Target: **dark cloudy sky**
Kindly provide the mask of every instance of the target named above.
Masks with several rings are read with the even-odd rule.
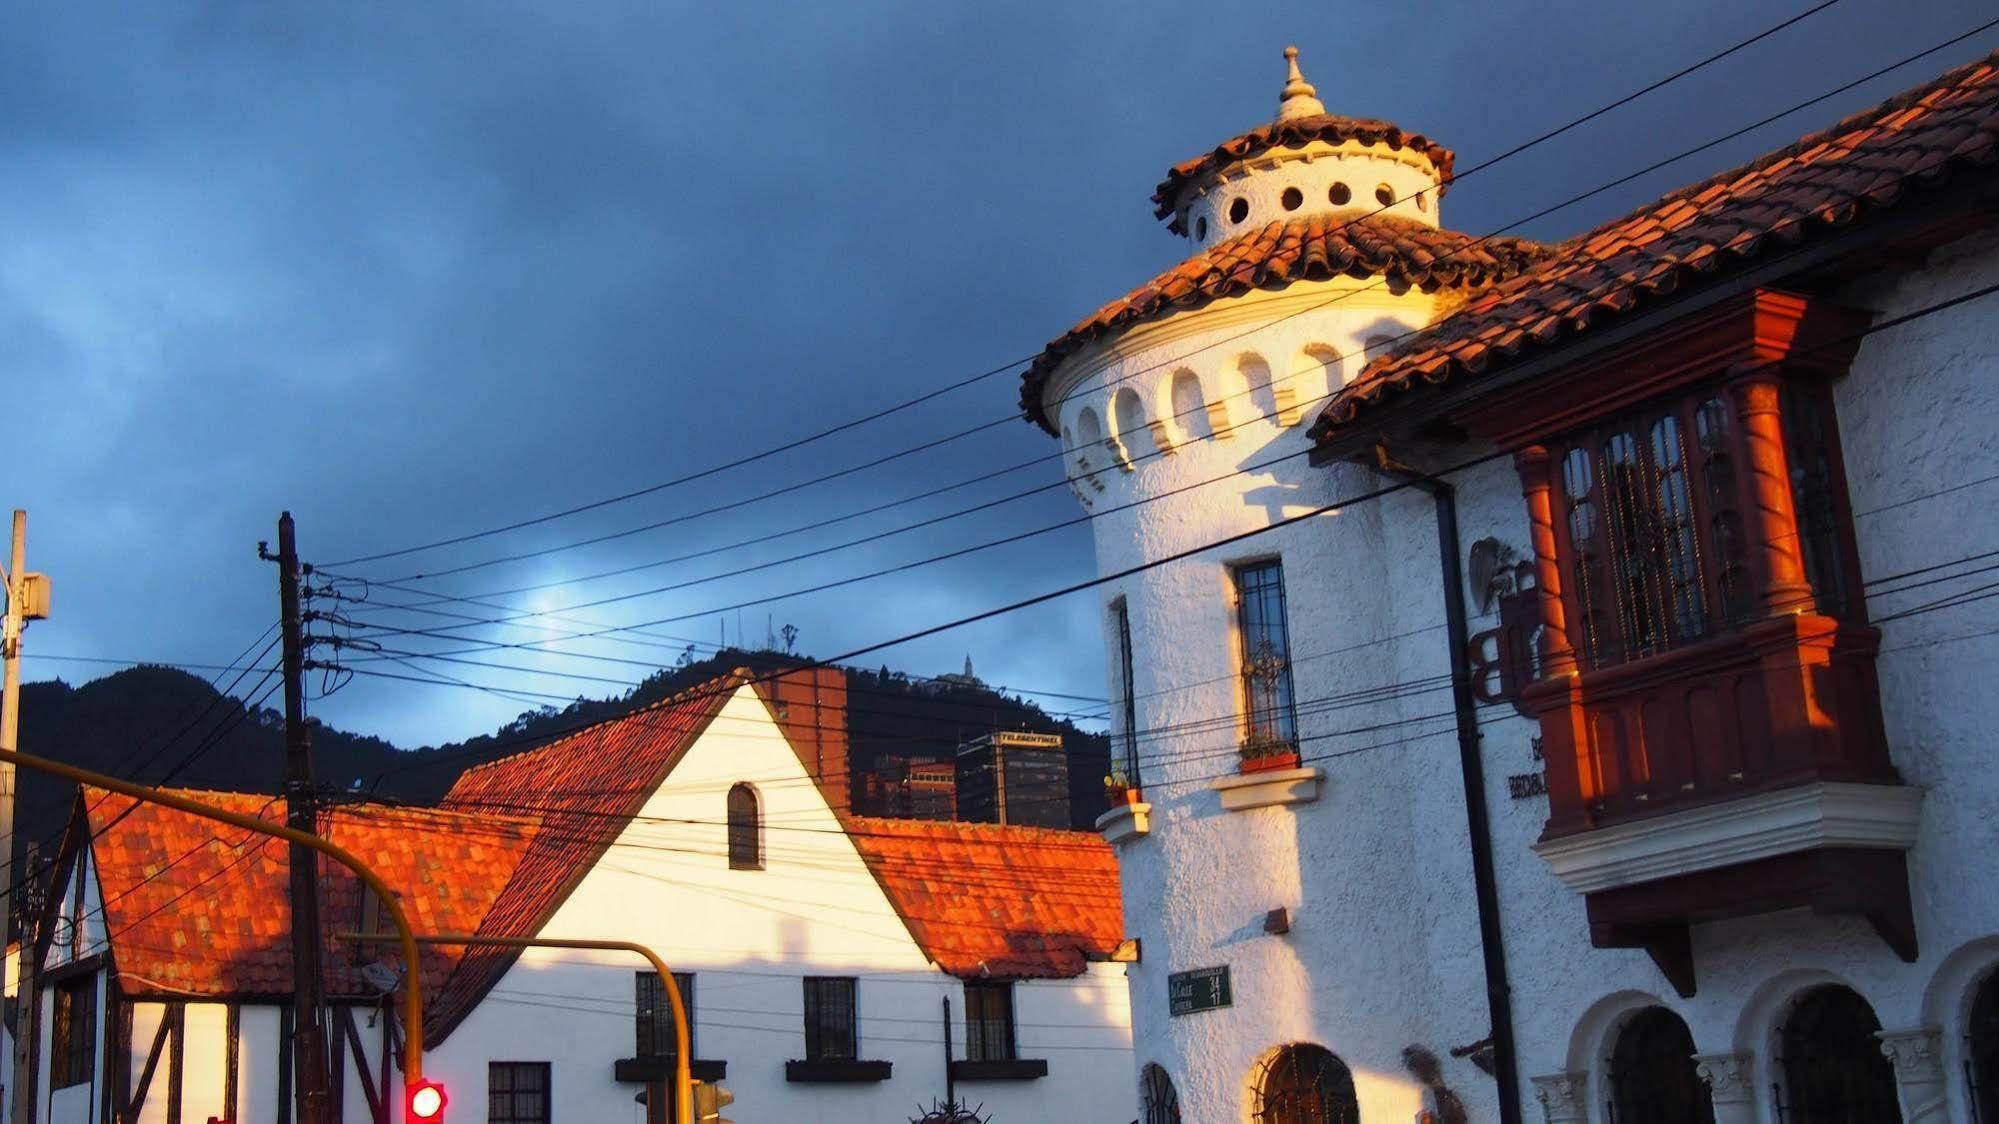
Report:
[[[253,553],[283,507],[299,514],[306,557],[322,562],[447,537],[655,483],[794,439],[1018,357],[1181,255],[1184,245],[1150,220],[1146,196],[1166,167],[1272,115],[1288,41],[1333,111],[1386,117],[1454,146],[1464,168],[1807,7],[1805,0],[1648,4],[1021,2],[1009,4],[96,4],[29,0],[0,22],[0,503],[31,509],[31,564],[56,576],[57,616],[31,629],[28,677],[86,680],[112,668],[40,656],[223,663],[275,619],[274,574]],[[1485,233],[1580,190],[1821,92],[1991,18],[1989,0],[1844,0],[1738,57],[1461,183],[1444,204],[1449,226]],[[729,545],[1053,452],[1040,432],[1016,421],[889,466],[667,529],[430,582],[456,594],[510,589]],[[804,651],[828,655],[1089,576],[1088,534],[1077,528],[935,566],[742,612],[749,639],[791,621]],[[565,543],[742,499],[1014,412],[1017,383],[1007,374],[856,430],[713,478],[506,536],[351,569],[382,578]],[[1060,488],[997,510],[793,565],[570,614],[615,625],[693,614],[650,631],[714,643],[717,606],[772,596],[1075,516]],[[987,680],[1090,696],[1104,691],[1095,598],[1080,597],[869,657],[917,672],[953,671],[968,651]],[[498,599],[541,610],[729,571],[1059,479],[1050,462],[909,508],[641,573]],[[1525,228],[1557,239],[1999,45],[1990,32],[1758,133]],[[523,707],[473,690],[360,679],[315,707],[329,721],[412,745],[488,730]],[[428,673],[557,693],[615,691],[614,685],[428,664]],[[468,657],[633,680],[643,668],[512,651]],[[651,640],[576,649],[670,662],[677,641]]]

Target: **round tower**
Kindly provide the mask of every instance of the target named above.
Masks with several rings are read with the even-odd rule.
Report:
[[[1326,1043],[1359,1075],[1361,1102],[1393,1119],[1421,1108],[1400,1072],[1400,1031],[1334,1018],[1356,1000],[1436,1005],[1441,1026],[1481,1008],[1481,995],[1432,978],[1430,966],[1377,939],[1384,926],[1409,925],[1453,946],[1477,947],[1469,915],[1411,916],[1408,888],[1425,884],[1416,850],[1384,842],[1429,836],[1411,821],[1447,761],[1359,751],[1353,730],[1404,728],[1397,692],[1368,689],[1415,673],[1392,644],[1361,650],[1350,638],[1412,631],[1383,619],[1392,604],[1427,604],[1436,570],[1408,563],[1436,548],[1423,496],[1397,496],[1272,526],[1384,484],[1364,468],[1311,466],[1307,430],[1327,399],[1379,353],[1539,257],[1530,242],[1474,238],[1441,227],[1438,207],[1451,182],[1452,154],[1440,144],[1387,122],[1328,113],[1290,48],[1275,118],[1172,168],[1153,196],[1155,215],[1192,244],[1188,257],[1056,337],[1024,374],[1021,404],[1028,418],[1062,441],[1067,479],[1091,518],[1100,573],[1150,565],[1102,590],[1115,768],[1148,811],[1107,815],[1105,835],[1120,840],[1127,926],[1149,954],[1131,973],[1136,1048],[1174,1077],[1187,1119],[1250,1119],[1239,1098],[1263,1051],[1300,1038]],[[1168,973],[1225,959],[1235,976],[1237,1006],[1166,1024]],[[1279,907],[1306,918],[1277,939],[1243,937],[1242,925]],[[1359,946],[1379,952],[1363,973],[1340,975]],[[1324,1026],[1298,1024],[1299,1009],[1325,1013]]]

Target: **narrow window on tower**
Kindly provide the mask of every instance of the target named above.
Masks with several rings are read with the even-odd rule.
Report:
[[[1127,600],[1119,598],[1111,603],[1111,624],[1117,648],[1118,672],[1117,688],[1122,726],[1118,730],[1118,774],[1113,779],[1134,790],[1140,786],[1139,760],[1136,718],[1133,650]]]
[[[1294,752],[1297,746],[1290,650],[1281,562],[1273,559],[1237,565],[1231,569],[1236,605],[1244,721],[1243,757],[1253,759]]]

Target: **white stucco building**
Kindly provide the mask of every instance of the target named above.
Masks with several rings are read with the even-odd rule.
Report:
[[[1984,596],[1999,538],[1998,236],[1999,64],[1989,57],[1811,137],[1554,246],[1452,233],[1442,219],[1452,154],[1389,123],[1330,115],[1293,60],[1276,119],[1172,169],[1153,203],[1192,256],[1055,339],[1024,377],[1023,410],[1063,444],[1071,487],[1093,518],[1122,775],[1135,791],[1100,824],[1118,847],[1129,930],[1145,949],[1129,980],[1144,1121],[1207,1124],[1440,1120],[1812,1122],[1999,1119],[1999,783],[1989,767],[1999,726],[1999,602]]]
[[[1125,942],[1111,849],[1093,835],[1018,827],[877,819],[846,812],[845,678],[825,669],[752,682],[744,673],[465,774],[439,809],[350,804],[325,815],[324,831],[401,887],[419,931],[641,941],[667,959],[692,1004],[694,1073],[733,1092],[730,1120],[865,1123],[904,1119],[951,1091],[1002,1124],[1057,1120],[1125,1124],[1136,1114],[1130,1071]],[[49,1124],[226,1120],[278,1124],[292,1119],[286,851],[191,817],[85,790],[71,840],[43,983],[39,1119]],[[644,961],[624,953],[431,949],[424,964],[426,1077],[446,1085],[449,1120],[517,1124],[648,1120],[638,1097],[670,1070],[671,1018]],[[328,964],[340,1120],[401,1120],[395,1009],[359,969],[390,954],[333,938]],[[379,909],[345,872],[326,871],[323,909],[329,933],[377,929]],[[234,808],[280,814],[272,798],[205,794]]]

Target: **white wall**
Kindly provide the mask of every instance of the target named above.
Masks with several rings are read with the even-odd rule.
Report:
[[[1246,1121],[1250,1074],[1265,1051],[1289,1042],[1320,1042],[1352,1067],[1365,1119],[1408,1120],[1424,1105],[1422,1090],[1401,1063],[1404,1047],[1420,1045],[1443,1059],[1447,1078],[1480,1119],[1493,1115],[1490,1081],[1448,1052],[1487,1034],[1448,690],[1373,699],[1360,693],[1446,671],[1436,600],[1435,535],[1428,499],[1407,495],[1385,503],[1361,503],[1195,557],[1158,566],[1100,591],[1104,604],[1124,596],[1131,620],[1144,797],[1154,806],[1154,833],[1120,849],[1128,929],[1143,942],[1143,962],[1131,970],[1137,1063],[1160,1062],[1174,1077],[1188,1121]],[[1200,375],[1208,402],[1224,397],[1236,422],[1270,411],[1234,376],[1248,352],[1295,381],[1298,424],[1244,423],[1229,437],[1182,441],[1171,454],[1100,473],[1094,525],[1099,571],[1119,571],[1385,486],[1371,471],[1309,467],[1303,430],[1328,391],[1361,367],[1364,341],[1427,321],[1432,299],[1344,279],[1216,304],[1131,333],[1111,350],[1081,355],[1054,394],[1069,412],[1105,402],[1115,385],[1137,386],[1149,402],[1170,401],[1170,372],[1184,366]],[[1325,771],[1322,797],[1312,804],[1225,813],[1208,782],[1237,772],[1240,705],[1228,563],[1275,555],[1283,560],[1303,757]],[[1168,1018],[1165,981],[1171,971],[1229,965],[1235,1004],[1224,1010]],[[1277,906],[1292,912],[1291,934],[1265,935],[1263,916]],[[1346,356],[1330,378],[1320,356]],[[1116,510],[1146,496],[1168,496],[1141,507]],[[1382,637],[1431,628],[1385,645]]]
[[[940,1002],[948,995],[962,1021],[960,983],[937,972],[918,949],[752,690],[739,690],[646,807],[539,935],[554,937],[620,937],[650,944],[677,970],[696,973],[696,1057],[726,1060],[737,1120],[843,1124],[906,1118],[912,1105],[945,1094]],[[635,1086],[612,1082],[612,1062],[634,1055],[634,973],[645,965],[629,955],[531,950],[504,976],[484,1002],[432,1053],[427,1072],[452,1090],[456,1105],[482,1103],[489,1060],[550,1061],[557,1120],[641,1121]],[[1047,1057],[1051,1075],[1038,1081],[968,1087],[1000,1124],[1061,1120],[1084,1124],[1125,1124],[1137,1114],[1130,1082],[1103,1078],[1131,1070],[1123,984],[1118,966],[1097,965],[1082,979],[1023,984],[1018,995],[1022,1055]],[[861,1085],[789,1084],[783,1063],[804,1056],[801,977],[809,974],[858,976],[860,1056],[894,1063],[890,1082]],[[724,801],[731,784],[756,783],[764,802],[766,869],[732,872],[726,862]]]
[[[1146,961],[1131,972],[1137,1062],[1166,1065],[1190,1121],[1244,1121],[1248,1074],[1262,1049],[1290,1040],[1319,1041],[1353,1066],[1367,1119],[1406,1119],[1423,1101],[1398,1062],[1403,1045],[1422,1044],[1441,1056],[1488,1033],[1450,695],[1426,680],[1448,670],[1432,508],[1428,498],[1406,491],[1143,573],[1101,593],[1129,600],[1146,798],[1155,806],[1153,834],[1121,848],[1128,926],[1144,943]],[[1534,771],[1533,726],[1504,707],[1481,708],[1481,736],[1527,1118],[1541,1118],[1527,1076],[1592,1070],[1591,1111],[1603,1113],[1602,1059],[1620,1015],[1659,1002],[1686,1018],[1701,1052],[1757,1052],[1759,1089],[1773,1081],[1769,1038],[1790,1000],[1809,983],[1839,979],[1869,998],[1887,1029],[1939,1026],[1956,1098],[1968,990],[1999,961],[1999,907],[1989,857],[1999,853],[1999,783],[1991,775],[1999,598],[1884,625],[1880,675],[1892,754],[1906,779],[1928,790],[1921,837],[1909,860],[1922,958],[1906,965],[1860,919],[1785,913],[1694,927],[1699,994],[1681,1001],[1642,952],[1591,948],[1582,897],[1562,887],[1529,848],[1547,818],[1546,798],[1511,799],[1506,777]],[[1999,459],[1999,320],[1975,303],[1868,339],[1836,393],[1865,573],[1876,578],[1999,549],[1999,520],[1992,515]],[[1115,508],[1303,447],[1297,431],[1268,428],[1190,444],[1124,470],[1096,457],[1082,493],[1094,508],[1099,571],[1116,571],[1386,483],[1353,465],[1310,471],[1297,461],[1124,512]],[[1232,716],[1239,711],[1224,562],[1268,554],[1284,560],[1304,757],[1327,772],[1316,804],[1223,813],[1205,782],[1234,768]],[[1112,379],[1147,389],[1178,363],[1223,379],[1234,354],[1297,355],[1304,338],[1365,339],[1361,312],[1331,304],[1257,331],[1250,302],[1219,302],[1072,360],[1065,424],[1086,404],[1104,416]],[[1923,275],[1855,287],[1845,298],[1889,318],[1991,282],[1999,271],[1999,237],[1984,234],[1938,252]],[[1492,535],[1530,556],[1517,474],[1504,460],[1457,474],[1461,545]],[[1219,964],[1233,968],[1234,1008],[1168,1019],[1165,973]],[[1446,1081],[1480,1120],[1497,1113],[1492,1079],[1446,1056]],[[1874,600],[1873,617],[1988,581],[1989,575]],[[1289,937],[1263,935],[1262,913],[1281,904],[1294,913]],[[1273,317],[1326,299],[1317,294],[1266,306]],[[1358,698],[1355,693],[1398,683],[1412,686],[1398,698]],[[1437,468],[1481,453],[1463,447],[1433,458]]]

